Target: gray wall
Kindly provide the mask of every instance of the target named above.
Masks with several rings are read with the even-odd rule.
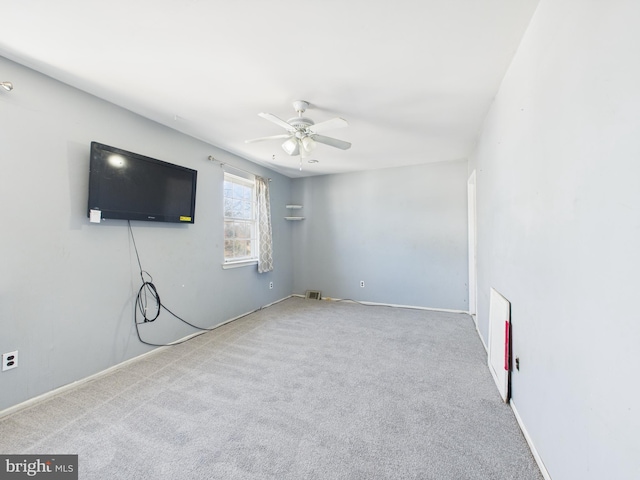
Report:
[[[291,180],[65,85],[0,57],[1,79],[13,81],[15,90],[0,93],[0,200],[3,228],[0,237],[0,353],[19,350],[19,368],[0,373],[0,410],[89,375],[150,350],[138,341],[133,330],[133,300],[141,281],[125,221],[109,221],[91,225],[86,214],[90,141],[94,140],[199,170],[195,225],[156,224],[148,222],[131,222],[144,268],[151,273],[165,305],[189,321],[204,326],[214,325],[289,295],[292,290],[291,225],[284,220],[284,207],[290,196]],[[206,159],[209,155],[271,178],[275,271],[259,276],[255,266],[222,271],[222,168]],[[159,320],[145,329],[148,340],[167,343],[194,331],[163,313]],[[267,288],[270,281],[274,281],[274,290]]]
[[[320,289],[324,296],[393,304],[468,310],[467,269],[467,218],[466,193],[467,161],[456,161],[355,173],[294,179],[291,201],[305,206],[301,213],[307,218],[293,225],[294,263],[294,292],[302,294],[308,289]],[[365,289],[358,286],[361,280],[365,280]]]
[[[513,372],[513,402],[552,479],[559,480],[640,479],[639,432],[640,319],[637,306],[640,289],[640,209],[640,86],[640,3],[636,1],[586,2],[575,0],[542,0],[489,114],[470,168],[477,170],[479,276],[478,315],[479,331],[487,339],[490,287],[494,287],[512,302],[514,354],[520,358],[521,370]]]

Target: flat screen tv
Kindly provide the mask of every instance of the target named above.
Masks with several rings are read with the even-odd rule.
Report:
[[[197,172],[198,171],[95,142],[91,142],[88,207],[88,216],[94,221],[101,219],[118,219],[184,223],[194,223],[195,211]]]

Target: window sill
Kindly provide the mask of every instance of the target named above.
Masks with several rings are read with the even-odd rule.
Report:
[[[256,265],[259,263],[256,259],[250,259],[252,260],[232,261],[223,263],[222,266],[223,269],[230,269],[243,267],[247,266]]]

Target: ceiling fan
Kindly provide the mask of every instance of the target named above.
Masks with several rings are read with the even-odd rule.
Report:
[[[286,139],[282,145],[282,147],[287,154],[291,156],[300,155],[303,159],[316,147],[316,143],[321,143],[345,150],[351,148],[351,143],[341,140],[318,134],[321,132],[336,128],[342,128],[348,126],[348,122],[345,119],[338,117],[315,124],[311,119],[302,116],[309,106],[309,102],[298,100],[293,102],[293,106],[298,116],[285,121],[275,115],[268,113],[259,113],[258,115],[284,128],[288,133],[247,140],[245,143],[250,143],[260,141],[278,139]]]

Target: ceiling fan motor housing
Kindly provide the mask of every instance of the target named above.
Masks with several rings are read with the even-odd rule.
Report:
[[[312,134],[312,133],[307,130],[310,126],[314,125],[314,123],[311,119],[304,117],[295,117],[287,121],[295,130],[295,132],[292,132],[293,136],[300,140]]]
[[[290,125],[297,129],[304,129],[309,127],[310,126],[314,125],[314,121],[309,118],[305,117],[295,117],[288,120],[287,121]]]

